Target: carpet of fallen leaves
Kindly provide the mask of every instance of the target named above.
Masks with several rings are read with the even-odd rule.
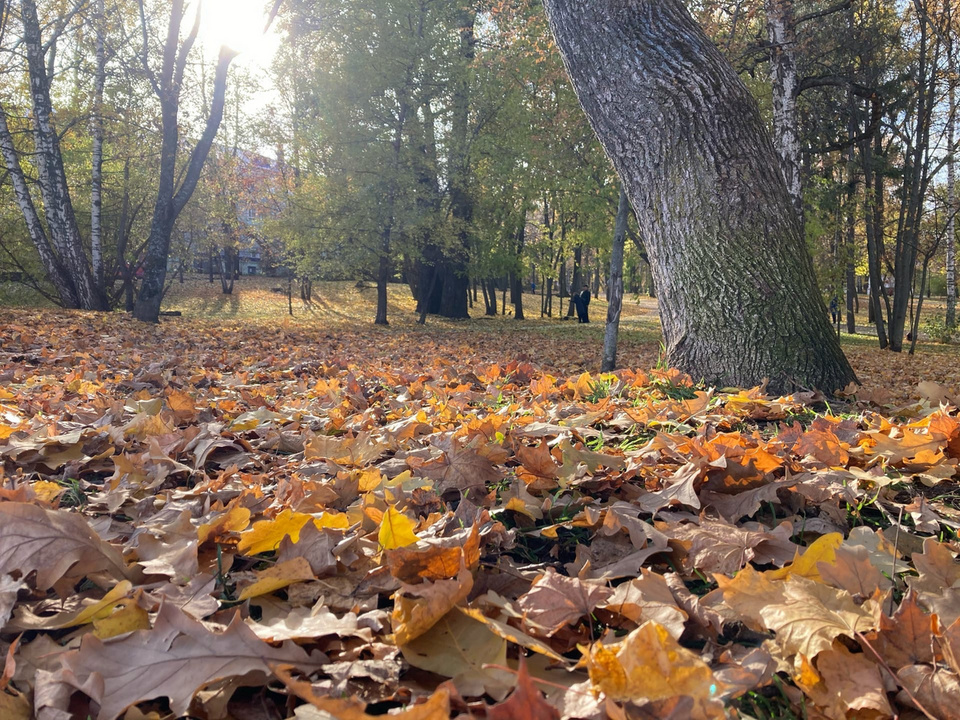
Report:
[[[203,323],[180,318],[151,328],[120,317],[10,310],[0,331],[0,719],[225,718],[361,719],[386,714],[407,720],[482,718],[956,717],[960,701],[960,566],[958,562],[960,423],[954,389],[907,375],[923,362],[897,359],[909,382],[884,391],[879,384],[839,402],[810,393],[771,398],[760,389],[712,390],[669,368],[567,375],[584,350],[516,333],[477,340],[466,331],[319,329],[283,324]],[[880,376],[879,364],[857,363],[861,376]]]

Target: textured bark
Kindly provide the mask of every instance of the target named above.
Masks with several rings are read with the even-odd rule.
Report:
[[[30,239],[37,251],[48,278],[53,285],[61,304],[67,308],[80,308],[80,301],[70,275],[65,269],[50,242],[29,190],[14,142],[8,126],[5,112],[0,107],[0,148],[13,189],[17,204],[25,220]]]
[[[469,164],[469,141],[470,135],[469,116],[470,94],[469,67],[474,58],[476,41],[474,28],[476,21],[476,9],[465,8],[461,16],[460,24],[459,71],[454,83],[452,102],[451,133],[452,147],[449,186],[451,210],[457,230],[457,247],[447,253],[440,268],[442,287],[438,312],[443,317],[458,319],[469,317],[467,298],[469,283],[467,270],[470,248],[470,229],[473,219],[474,205],[469,186],[470,171]]]
[[[949,93],[948,149],[950,153],[947,162],[948,221],[946,233],[946,278],[947,290],[946,323],[947,327],[952,328],[956,326],[956,228],[955,223],[957,208],[955,189],[955,163],[954,152],[956,113],[955,89],[952,80]]]
[[[106,58],[104,32],[105,13],[104,8],[104,0],[94,0],[94,22],[96,26],[96,36],[94,98],[91,122],[92,149],[91,190],[91,258],[93,275],[98,286],[103,287],[104,279],[104,269],[102,221],[103,149],[104,140],[103,101],[106,73]]]
[[[875,324],[880,348],[885,349],[888,345],[885,319],[885,308],[881,303],[887,299],[883,284],[883,272],[881,266],[881,260],[883,243],[882,210],[882,178],[874,167],[874,155],[870,141],[866,141],[862,147],[865,184],[865,224],[868,258],[868,269],[870,281],[870,295],[871,321]],[[879,136],[874,142],[879,143]]]
[[[616,369],[616,362],[620,316],[622,307],[623,293],[623,274],[624,254],[629,205],[625,190],[621,187],[615,224],[614,235],[611,253],[608,287],[609,303],[605,331],[601,370],[606,373]]]
[[[195,25],[183,43],[178,42],[180,25],[183,17],[183,0],[175,0],[172,7],[160,77],[149,76],[161,104],[162,136],[159,182],[144,263],[144,276],[134,309],[134,317],[145,322],[158,322],[165,283],[171,235],[176,220],[193,193],[223,117],[228,69],[236,53],[225,47],[221,49],[215,73],[212,102],[203,133],[192,151],[180,186],[176,186],[176,162],[180,143],[179,126],[179,103],[186,61],[199,28]]]
[[[803,216],[803,205],[801,171],[801,152],[797,116],[798,79],[797,73],[795,20],[793,0],[765,0],[768,38],[771,45],[770,69],[771,73],[774,136],[773,140],[780,159],[780,165],[793,206],[799,217]]]
[[[829,393],[856,379],[831,329],[804,240],[771,143],[749,91],[678,0],[545,0],[549,19],[579,100],[618,172],[637,215],[658,290],[661,321],[670,362],[698,379],[729,385],[751,386],[769,379],[772,390],[815,386]]]
[[[52,245],[60,256],[60,261],[70,276],[81,308],[91,310],[107,310],[107,303],[105,295],[94,279],[89,262],[85,254],[70,195],[57,131],[53,124],[49,77],[35,0],[22,0],[20,5],[23,28],[23,42],[27,61],[33,110],[35,155],[46,221]]]

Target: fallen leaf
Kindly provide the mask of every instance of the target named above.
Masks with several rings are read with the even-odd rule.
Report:
[[[185,715],[196,692],[212,682],[258,670],[268,672],[272,664],[293,664],[300,668],[318,669],[325,660],[311,658],[300,648],[290,643],[275,648],[261,641],[237,616],[222,633],[213,633],[171,606],[163,605],[152,630],[135,631],[119,640],[103,641],[90,635],[85,636],[78,650],[62,655],[60,681],[89,695],[100,707],[96,720],[114,720],[129,707],[144,700],[167,697],[174,714]]]

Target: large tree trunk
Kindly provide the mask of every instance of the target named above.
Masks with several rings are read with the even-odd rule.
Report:
[[[657,284],[661,320],[670,362],[696,378],[719,384],[749,386],[768,380],[773,390],[813,386],[832,393],[856,379],[831,329],[804,240],[774,150],[749,91],[678,0],[545,0],[551,25],[581,104],[623,181],[638,218]]]
[[[609,301],[605,331],[601,370],[606,373],[616,369],[616,360],[620,317],[623,297],[623,272],[624,254],[629,207],[629,203],[624,189],[621,187],[611,253],[608,291]]]
[[[134,317],[145,322],[158,322],[165,285],[171,235],[176,220],[193,193],[221,122],[225,104],[227,73],[236,53],[225,46],[221,48],[215,73],[211,105],[203,133],[192,151],[179,188],[176,187],[177,176],[176,161],[180,143],[179,126],[179,109],[180,97],[187,60],[199,28],[199,17],[183,42],[179,42],[180,25],[184,14],[184,0],[173,0],[160,75],[155,75],[147,68],[148,77],[161,104],[162,138],[158,188],[144,262],[144,275],[134,310]]]
[[[470,130],[469,119],[470,91],[470,67],[475,56],[476,41],[474,28],[477,15],[475,9],[465,7],[461,15],[460,30],[459,65],[453,88],[451,127],[452,151],[449,185],[451,208],[458,238],[457,247],[446,255],[444,262],[437,270],[442,281],[439,314],[444,317],[457,319],[469,317],[467,297],[469,282],[467,266],[469,260],[471,227],[473,220],[474,204],[469,185],[470,172],[469,159]]]

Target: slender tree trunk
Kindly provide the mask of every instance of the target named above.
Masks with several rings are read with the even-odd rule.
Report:
[[[511,288],[512,302],[514,306],[514,316],[515,320],[524,320],[523,301],[523,278],[521,270],[515,269],[511,274]],[[521,215],[520,224],[516,234],[516,260],[518,265],[522,262],[522,258],[525,242],[525,231],[526,227],[525,216],[525,211]]]
[[[797,100],[799,84],[797,75],[794,0],[765,0],[767,24],[767,35],[771,46],[770,63],[772,86],[774,142],[790,198],[798,217],[803,218],[803,207],[801,165],[801,148],[799,136],[797,114]]]
[[[870,140],[863,144],[863,158],[865,185],[865,225],[868,259],[868,270],[870,278],[870,305],[873,315],[871,319],[875,324],[880,348],[885,349],[888,345],[885,319],[885,308],[881,303],[881,298],[885,297],[881,253],[883,227],[879,226],[874,206],[877,201],[875,184],[882,182],[874,167],[875,162]]]
[[[37,252],[49,280],[53,285],[61,304],[65,307],[73,309],[81,307],[81,302],[72,278],[62,263],[58,254],[50,242],[46,230],[33,201],[7,121],[5,110],[0,106],[0,147],[18,206],[25,220],[29,237]]]
[[[176,164],[180,141],[179,128],[179,101],[186,61],[198,31],[196,23],[182,44],[178,41],[183,12],[183,0],[174,0],[164,50],[163,66],[159,77],[153,77],[154,89],[160,100],[162,127],[159,182],[144,263],[144,275],[134,310],[134,317],[143,322],[158,322],[165,285],[171,235],[175,221],[193,193],[223,117],[228,69],[236,53],[225,47],[221,48],[215,75],[211,106],[202,135],[191,153],[181,184],[176,188],[177,173]]]
[[[61,151],[59,135],[53,124],[53,112],[50,94],[50,75],[45,59],[36,3],[32,0],[21,0],[21,18],[23,25],[23,42],[26,53],[33,110],[35,152],[45,217],[53,247],[59,252],[63,266],[71,276],[81,308],[91,310],[106,310],[108,306],[105,295],[95,281],[90,265],[85,253],[70,194]]]
[[[570,300],[568,304],[566,317],[573,317],[576,311],[574,299],[582,289],[582,245],[577,245],[574,249],[574,262],[572,278],[570,289]]]
[[[752,97],[732,68],[689,15],[681,0],[545,0],[549,20],[580,102],[618,172],[637,215],[661,300],[659,308],[670,363],[707,382],[750,387],[768,380],[772,391],[813,386],[832,393],[856,379],[830,327],[803,235],[771,143]]]
[[[946,324],[948,328],[956,327],[956,215],[958,210],[955,187],[955,161],[954,152],[956,117],[957,108],[955,98],[955,80],[951,80],[949,91],[948,148],[949,155],[947,162],[947,203],[948,221],[946,231],[946,291],[947,295],[946,304]]]
[[[626,225],[628,220],[629,204],[625,191],[621,185],[610,261],[609,284],[609,301],[605,331],[601,371],[610,372],[616,368],[616,362],[619,327],[623,296],[623,268],[626,233]]]
[[[105,21],[104,0],[94,0],[94,22],[96,26],[96,61],[94,87],[94,98],[91,122],[92,146],[91,191],[91,250],[92,268],[95,281],[99,287],[104,288],[104,261],[102,243],[102,205],[104,129],[103,116],[103,99],[106,74],[105,29],[104,25]]]
[[[856,193],[856,177],[854,165],[855,157],[855,150],[852,144],[847,151],[847,192],[845,201],[846,207],[846,226],[844,250],[845,272],[845,297],[847,334],[856,334],[855,302],[857,291],[856,287],[855,256],[855,215]],[[853,137],[855,130],[851,124],[849,136]]]
[[[387,230],[383,239],[383,245],[384,249],[380,254],[377,278],[377,304],[375,320],[375,325],[388,325],[387,314],[387,294],[388,284],[391,272],[389,250],[390,243],[389,234],[389,230]]]

